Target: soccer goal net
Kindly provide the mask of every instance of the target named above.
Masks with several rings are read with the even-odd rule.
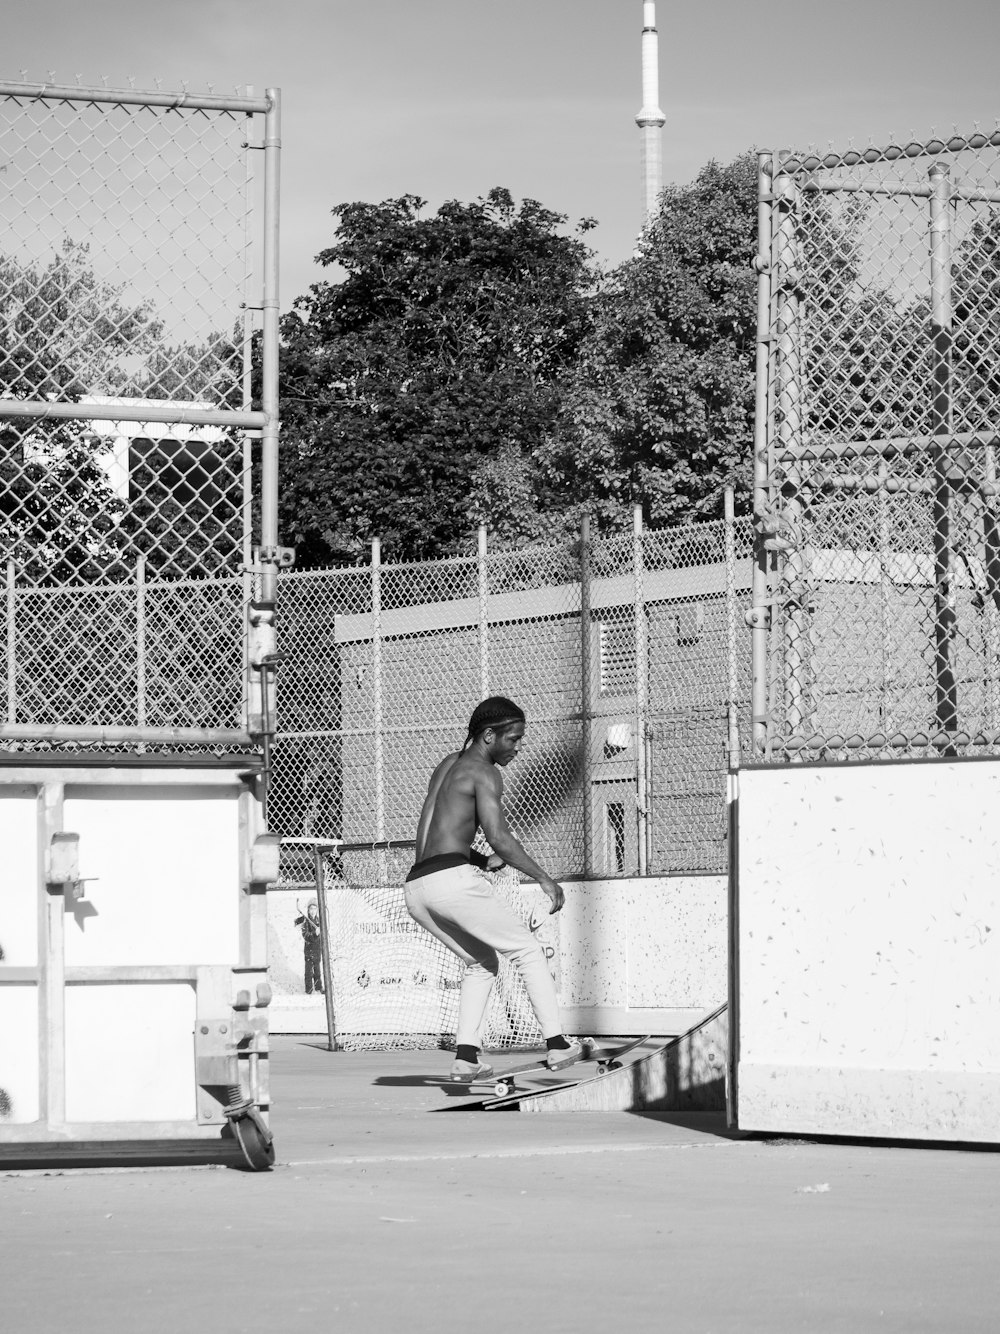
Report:
[[[332,1044],[344,1050],[391,1050],[447,1047],[454,1045],[463,963],[408,915],[402,889],[413,858],[413,844],[325,847],[317,851],[283,844],[283,858],[302,858],[301,879],[310,859],[317,880],[322,878],[325,903],[325,937],[321,944],[327,955],[332,1002],[327,1008]],[[541,1046],[541,1036],[521,979],[514,968],[502,957],[482,1045],[492,1051]],[[507,869],[491,877],[496,894],[534,928],[530,898],[523,893],[515,871]]]

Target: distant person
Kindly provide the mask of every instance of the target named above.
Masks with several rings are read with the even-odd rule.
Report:
[[[300,930],[303,937],[304,963],[304,984],[306,994],[323,993],[321,969],[322,938],[318,912],[318,902],[312,899],[307,905],[305,913],[300,912],[293,922]]]
[[[467,964],[461,986],[456,1055],[449,1077],[457,1083],[490,1076],[491,1067],[479,1059],[483,1026],[499,966],[498,953],[511,960],[521,975],[548,1049],[547,1063],[554,1071],[578,1061],[583,1053],[581,1042],[563,1035],[555,987],[540,944],[521,920],[497,896],[484,873],[509,864],[536,880],[551,902],[550,914],[560,911],[565,901],[564,889],[533,860],[509,829],[503,807],[503,782],[499,771],[518,756],[525,730],[525,714],[513,701],[494,695],[477,706],[472,715],[463,749],[445,757],[433,771],[417,829],[416,862],[406,879],[405,900],[410,916]],[[487,858],[470,847],[479,828],[495,852]]]

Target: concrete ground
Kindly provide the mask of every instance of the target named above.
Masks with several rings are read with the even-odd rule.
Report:
[[[256,1175],[217,1167],[9,1173],[0,1176],[0,1326],[13,1334],[196,1334],[284,1334],[507,1329],[669,1331],[698,1334],[850,1331],[997,1331],[1000,1322],[1000,1153],[730,1137],[717,1117],[574,1113],[537,1116],[457,1110],[463,1101],[425,1078],[448,1068],[445,1053],[331,1054],[311,1039],[277,1039],[272,1060],[277,1167]]]

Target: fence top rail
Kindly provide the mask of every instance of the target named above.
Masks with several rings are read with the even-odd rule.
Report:
[[[60,85],[44,82],[16,82],[0,81],[0,97],[159,107],[176,110],[212,110],[251,114],[269,112],[273,104],[271,97],[204,94],[150,90],[100,88],[76,85]]]
[[[814,153],[799,155],[778,156],[777,174],[785,175],[839,167],[891,162],[944,153],[952,153],[1000,146],[1000,128],[988,134],[978,132],[969,136],[953,135],[945,139],[933,137],[924,142],[911,141],[904,144],[891,144],[884,147],[870,146],[862,150],[850,150],[839,153],[832,151],[822,155]],[[771,175],[771,168],[765,164],[765,172]]]
[[[123,422],[136,422],[141,425],[164,424],[183,424],[201,426],[225,426],[248,429],[261,428],[268,424],[268,415],[261,411],[199,408],[167,399],[155,403],[148,399],[133,405],[123,402],[91,402],[0,398],[0,419],[37,418]]]

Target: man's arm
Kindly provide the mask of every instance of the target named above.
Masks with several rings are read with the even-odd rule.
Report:
[[[479,824],[488,842],[503,861],[536,880],[553,904],[550,914],[560,910],[565,900],[565,894],[561,885],[550,877],[530,856],[508,826],[502,803],[503,784],[500,774],[494,769],[485,769],[475,777],[476,807]]]

